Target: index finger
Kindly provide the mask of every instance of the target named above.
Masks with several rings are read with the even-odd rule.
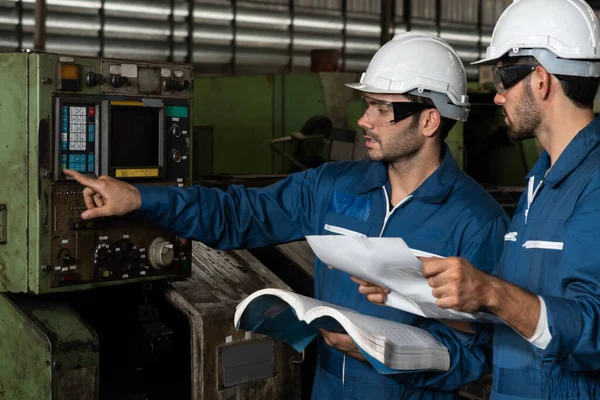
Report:
[[[438,260],[441,258],[437,257],[428,257],[421,256],[417,257],[420,261],[425,262],[429,262],[434,260]]]
[[[351,276],[351,280],[356,283],[363,286],[376,286],[370,282],[367,281],[353,276]]]
[[[63,173],[71,177],[77,181],[79,183],[87,187],[89,187],[95,190],[95,191],[99,191],[98,190],[96,183],[96,179],[90,178],[76,171],[68,169],[63,169]]]
[[[425,278],[429,278],[438,274],[444,271],[448,268],[445,259],[434,258],[425,260],[422,270],[422,274]]]

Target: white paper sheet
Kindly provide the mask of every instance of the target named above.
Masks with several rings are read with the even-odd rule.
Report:
[[[436,306],[431,287],[421,273],[423,264],[416,255],[441,257],[436,255],[411,249],[407,246],[403,239],[387,237],[383,238],[335,235],[315,235],[305,237],[319,259],[327,265],[391,290],[386,302],[386,305],[419,315],[430,318],[488,322],[503,322],[492,314],[480,313],[465,313],[447,309],[443,309]]]

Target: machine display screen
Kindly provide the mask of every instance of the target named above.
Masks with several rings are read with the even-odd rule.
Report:
[[[161,139],[160,134],[161,129],[159,119],[159,113],[160,109],[144,107],[112,106],[110,118],[110,168],[148,167],[158,166],[160,162],[159,144]]]

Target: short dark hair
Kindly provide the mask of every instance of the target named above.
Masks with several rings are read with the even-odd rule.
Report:
[[[577,107],[584,108],[593,109],[595,96],[600,86],[600,78],[594,77],[583,77],[554,74],[561,84],[561,86],[566,97],[572,101]],[[514,57],[503,56],[502,61],[503,65],[513,65],[524,64],[541,65],[534,56]],[[530,75],[526,78],[530,80]]]
[[[457,121],[449,118],[443,117],[442,116],[440,126],[437,132],[440,136],[442,141],[446,139],[449,133]],[[428,105],[435,106],[434,102],[429,98],[421,96],[410,94],[404,94],[409,100],[415,103],[427,104]],[[412,126],[417,126],[422,111],[421,111],[414,115],[413,114]]]

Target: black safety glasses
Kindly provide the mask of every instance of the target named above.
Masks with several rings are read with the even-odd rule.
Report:
[[[498,93],[503,94],[509,89],[514,86],[532,72],[533,72],[538,65],[522,64],[513,65],[500,67],[493,67],[492,72],[495,86]]]
[[[425,109],[434,108],[434,106],[421,103],[407,102],[391,102],[375,99],[364,95],[362,99],[363,112],[374,125],[379,126],[392,125],[417,113]]]

